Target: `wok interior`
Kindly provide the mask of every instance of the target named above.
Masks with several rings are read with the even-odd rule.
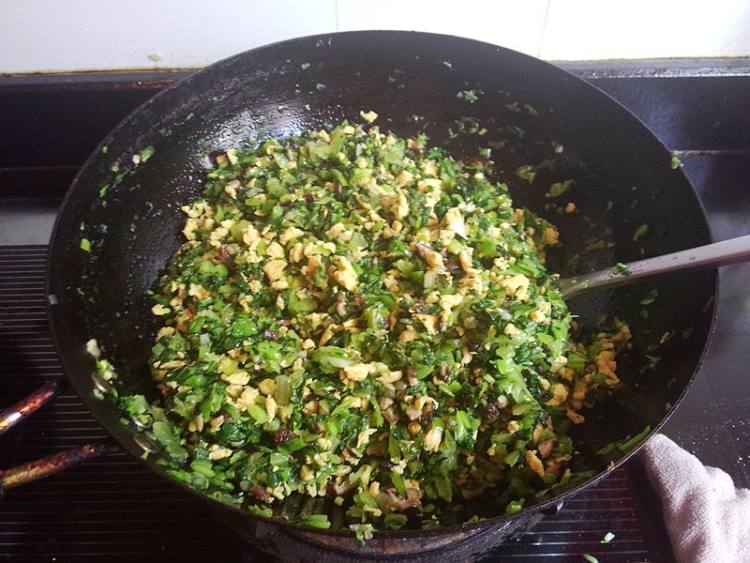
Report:
[[[60,303],[50,311],[65,366],[76,388],[108,430],[130,451],[138,452],[112,403],[92,398],[92,361],[84,351],[84,343],[94,336],[119,371],[121,391],[155,392],[146,366],[154,329],[147,293],[180,243],[184,216],[179,207],[200,195],[203,175],[213,153],[266,136],[279,137],[359,119],[359,111],[376,110],[380,127],[407,137],[425,131],[432,144],[444,144],[457,156],[475,156],[480,147],[492,146],[499,179],[508,179],[515,206],[527,206],[559,227],[563,245],[548,256],[549,269],[566,275],[581,255],[584,266],[601,267],[707,243],[711,239],[699,202],[683,174],[670,168],[670,155],[631,114],[596,90],[550,65],[491,45],[444,36],[395,32],[363,32],[295,40],[252,51],[214,65],[153,99],[124,122],[90,158],[64,204],[53,240],[49,287]],[[603,462],[591,452],[609,442],[657,425],[687,386],[699,362],[710,326],[715,272],[673,274],[625,288],[586,294],[570,304],[587,330],[594,330],[600,317],[617,317],[631,324],[636,349],[619,363],[624,391],[589,415],[580,429],[583,457],[597,467]],[[552,181],[576,178],[576,188],[562,198],[574,201],[581,213],[565,215],[544,208],[551,200],[544,195]],[[565,147],[554,172],[541,174],[539,185],[521,181],[513,172],[519,164],[537,163],[553,154],[551,140]],[[132,168],[132,155],[150,144],[155,154],[114,187],[112,165]],[[456,120],[472,116],[487,133],[450,136]],[[654,369],[644,370],[644,353],[670,330],[674,335],[655,353],[661,357]],[[593,237],[605,235],[616,244],[613,248],[584,252]],[[650,235],[642,242],[632,241],[636,227],[647,223]],[[638,303],[654,288],[659,298],[648,307]],[[91,255],[80,250],[78,241],[84,236],[93,242]],[[479,99],[472,103],[456,94],[473,89]],[[97,197],[103,184],[111,184],[106,197]],[[490,515],[503,512],[490,506]]]

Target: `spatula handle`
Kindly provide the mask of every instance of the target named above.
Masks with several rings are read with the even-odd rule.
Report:
[[[750,234],[691,249],[633,262],[626,265],[571,278],[560,279],[563,297],[568,298],[586,290],[597,288],[621,285],[643,278],[665,273],[689,269],[695,269],[720,266],[741,263],[750,261]]]

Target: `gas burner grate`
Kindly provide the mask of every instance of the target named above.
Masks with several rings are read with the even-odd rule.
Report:
[[[269,557],[246,546],[217,520],[206,505],[158,477],[125,453],[117,453],[7,493],[0,506],[0,560],[12,562],[34,559],[54,561],[119,561],[162,562],[176,560],[269,561]],[[569,500],[557,514],[548,517],[514,541],[495,549],[484,561],[529,561],[543,558],[552,561],[581,561],[585,552],[607,562],[672,561],[672,556],[658,509],[638,462],[633,460],[597,485]],[[45,283],[46,246],[0,246],[0,405],[8,406],[41,384],[63,376],[50,334],[45,311]],[[0,457],[3,468],[102,438],[106,435],[74,393],[67,392],[0,439]],[[303,559],[310,561],[326,557],[311,547]],[[600,543],[607,531],[616,535],[609,544]]]

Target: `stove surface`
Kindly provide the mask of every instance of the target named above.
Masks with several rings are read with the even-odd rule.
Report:
[[[59,201],[81,162],[110,128],[143,101],[180,76],[178,72],[0,79],[0,121],[5,135],[0,136],[0,405],[8,406],[42,383],[62,376],[45,317],[44,272],[46,245]],[[118,453],[8,493],[0,506],[0,560],[115,561],[164,561],[177,560],[268,561],[269,557],[248,548],[215,519],[203,503],[162,480],[124,453]],[[719,74],[701,63],[678,68],[656,64],[645,67],[573,65],[569,68],[615,97],[642,118],[680,159],[704,203],[716,241],[750,232],[750,191],[744,188],[750,173],[750,71],[728,63]],[[685,400],[664,431],[706,463],[726,469],[739,485],[750,486],[750,381],[744,375],[750,360],[750,348],[745,345],[750,332],[750,266],[736,266],[721,270],[716,333],[709,353]],[[532,560],[579,561],[588,552],[603,561],[673,561],[658,506],[637,459],[632,461],[596,486],[581,493],[520,538],[493,551],[485,560]],[[2,468],[104,437],[103,431],[73,393],[66,393],[0,439]],[[312,548],[297,559],[320,559]],[[601,538],[610,531],[616,535],[612,543],[601,544]]]
[[[124,561],[207,560],[265,562],[269,557],[250,548],[220,523],[204,503],[165,481],[125,453],[119,452],[7,493],[0,507],[0,557],[8,561],[26,561],[32,558],[62,561]],[[532,557],[579,561],[584,552],[611,562],[670,561],[668,543],[656,503],[639,462],[618,470],[596,486],[567,501],[558,513],[546,516],[544,520],[512,542],[492,551],[485,560],[527,560]],[[43,245],[0,246],[0,359],[1,373],[0,404],[10,404],[16,397],[62,375],[46,319],[44,279],[47,247]],[[106,438],[105,433],[74,393],[68,391],[0,439],[0,458],[9,466]],[[332,561],[331,557],[300,541],[285,538],[285,559],[295,561]],[[616,535],[608,545],[600,542],[608,531]]]

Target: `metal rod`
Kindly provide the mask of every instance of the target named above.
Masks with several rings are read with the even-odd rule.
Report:
[[[580,276],[560,280],[561,294],[565,299],[591,289],[623,285],[643,278],[665,273],[683,270],[736,264],[750,261],[750,234],[724,241],[652,258],[646,259]]]
[[[56,381],[44,385],[31,394],[12,406],[0,412],[0,436],[6,432],[47,403],[59,393],[59,385]]]

